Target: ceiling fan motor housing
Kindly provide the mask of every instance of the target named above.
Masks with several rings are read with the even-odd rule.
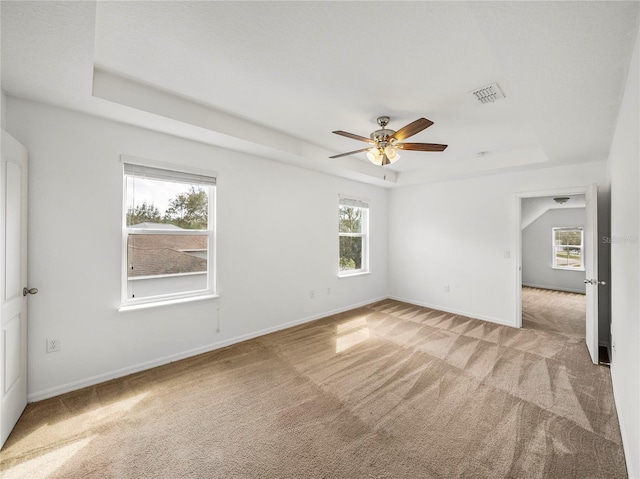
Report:
[[[396,132],[393,130],[382,128],[384,129],[377,130],[371,133],[370,138],[374,141],[379,145],[383,142],[389,142],[393,134]]]
[[[394,130],[386,129],[386,125],[389,123],[390,119],[388,116],[381,116],[377,118],[377,123],[380,125],[381,129],[374,131],[370,136],[371,140],[375,141],[378,148],[384,148],[387,144],[389,139],[395,132]]]

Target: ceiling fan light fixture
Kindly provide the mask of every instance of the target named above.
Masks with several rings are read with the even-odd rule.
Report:
[[[396,161],[400,159],[400,155],[399,155],[397,150],[394,146],[390,145],[389,145],[385,147],[384,151],[391,164],[395,163]]]
[[[377,148],[371,148],[366,154],[367,159],[372,163],[378,166],[382,165],[383,157],[383,156]]]

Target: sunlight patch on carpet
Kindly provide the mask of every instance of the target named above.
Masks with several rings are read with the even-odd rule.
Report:
[[[21,449],[29,452],[22,457],[34,455],[41,457],[48,457],[51,449],[59,450],[58,444],[70,437],[77,437],[85,434],[93,427],[101,426],[109,422],[120,421],[125,414],[147,397],[149,393],[145,392],[132,397],[113,402],[107,405],[95,407],[85,412],[70,416],[64,419],[47,423],[39,427],[5,448],[8,458],[12,456],[12,451]],[[29,475],[14,477],[35,477]],[[2,474],[6,474],[3,469]]]
[[[18,464],[3,471],[2,476],[5,479],[20,479],[24,478],[37,479],[45,479],[80,451],[94,439],[98,435],[94,435],[76,441]]]
[[[337,325],[336,330],[337,335],[336,342],[336,353],[340,353],[345,351],[358,344],[362,343],[370,338],[370,332],[367,323],[366,318],[359,318]]]

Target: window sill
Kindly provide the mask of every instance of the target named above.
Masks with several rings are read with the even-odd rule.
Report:
[[[585,268],[580,268],[564,267],[552,266],[552,269],[557,270],[570,271],[585,272]]]
[[[127,312],[169,306],[181,304],[215,299],[219,298],[220,296],[216,294],[208,294],[206,295],[195,296],[189,297],[164,300],[143,303],[124,305],[117,310],[120,312]]]
[[[359,272],[347,273],[340,273],[338,274],[338,278],[347,278],[357,276],[368,275],[372,273],[369,271],[357,271]]]

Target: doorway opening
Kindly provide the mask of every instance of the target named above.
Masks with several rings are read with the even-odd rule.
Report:
[[[522,193],[517,194],[517,242],[516,325],[563,334],[585,342],[593,363],[598,361],[597,332],[598,328],[597,295],[593,285],[585,284],[586,278],[597,278],[597,190],[594,184],[589,187],[571,188]]]
[[[521,202],[522,288],[522,311],[524,327],[585,338],[585,326],[586,318],[584,252],[585,198],[584,194],[549,196],[523,198]]]
[[[558,195],[523,198],[521,202],[521,211],[520,218],[522,253],[522,327],[561,334],[574,338],[586,339],[585,333],[586,315],[584,254],[585,194]]]

